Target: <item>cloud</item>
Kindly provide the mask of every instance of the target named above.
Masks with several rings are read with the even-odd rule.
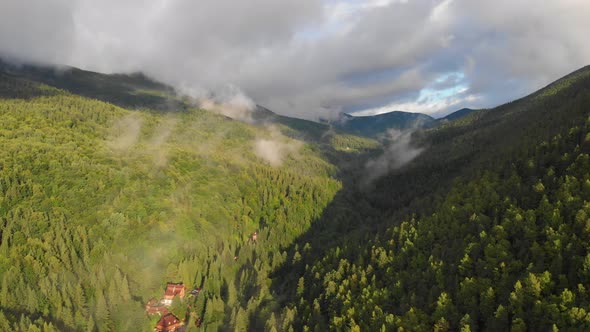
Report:
[[[171,116],[169,116],[159,123],[153,131],[146,147],[146,151],[152,155],[154,165],[159,168],[167,167],[170,150],[166,144],[170,136],[174,131],[178,123],[178,119]]]
[[[586,35],[590,28],[590,2],[583,0],[549,0],[540,5],[534,0],[509,1],[457,0],[283,0],[252,0],[248,2],[224,0],[144,0],[114,1],[23,0],[0,2],[0,55],[21,60],[75,65],[87,69],[110,72],[141,70],[156,78],[191,91],[217,92],[227,86],[236,86],[254,101],[280,113],[315,119],[337,111],[387,110],[395,106],[415,105],[415,110],[441,114],[462,107],[488,107],[520,96],[588,63],[590,48]],[[427,103],[420,99],[424,89],[438,89],[433,83],[453,73],[463,73],[459,85],[467,89],[453,96],[441,96]]]
[[[194,97],[199,107],[211,111],[213,111],[236,120],[248,123],[253,123],[252,112],[256,108],[256,103],[243,93],[238,87],[231,85],[227,85],[218,89],[217,89],[215,93],[204,91],[194,91],[190,89],[182,89],[181,91],[184,93]]]
[[[390,129],[387,133],[385,138],[389,143],[382,154],[377,158],[369,160],[365,166],[365,176],[361,184],[365,186],[392,171],[400,168],[409,163],[423,152],[424,148],[413,146],[411,139],[413,130],[404,130]]]
[[[286,157],[295,155],[301,147],[303,143],[299,141],[292,140],[288,140],[283,136],[281,135],[279,130],[272,126],[267,126],[267,128],[271,133],[270,137],[261,138],[261,137],[257,138],[254,143],[254,151],[256,155],[274,167],[278,167],[282,165]]]

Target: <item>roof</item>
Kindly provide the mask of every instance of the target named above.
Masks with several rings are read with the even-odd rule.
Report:
[[[178,296],[183,297],[184,297],[185,286],[181,283],[176,284],[174,283],[168,283],[166,289],[164,297],[165,298],[171,299],[178,295]]]
[[[168,309],[158,301],[155,299],[151,299],[145,306],[146,312],[151,315],[156,314],[166,314],[168,313]]]
[[[164,306],[152,306],[147,308],[146,307],[146,311],[149,315],[160,314],[166,314],[169,312],[167,308]]]
[[[158,321],[158,322],[156,326],[156,330],[165,332],[172,328],[179,327],[177,326],[183,325],[183,322],[178,319],[174,314],[169,313],[165,315]]]

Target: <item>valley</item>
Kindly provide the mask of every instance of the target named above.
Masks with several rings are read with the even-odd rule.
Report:
[[[191,289],[199,287],[204,290],[194,305],[208,329],[243,323],[254,307],[271,298],[267,274],[285,259],[287,245],[316,219],[342,185],[333,176],[338,170],[323,154],[331,154],[331,158],[349,158],[342,150],[343,143],[355,148],[349,154],[357,155],[376,147],[372,141],[343,135],[329,135],[316,144],[304,143],[275,132],[282,130],[295,137],[297,132],[288,128],[249,125],[211,112],[191,108],[167,111],[146,109],[133,111],[108,103],[84,97],[10,73],[2,77],[2,112],[1,217],[2,329],[11,323],[65,330],[150,330],[157,322],[146,318],[144,306],[151,298],[158,298],[167,282],[181,282]],[[255,144],[260,140],[287,147],[291,146],[275,167],[256,153]],[[169,310],[179,317],[186,316],[186,305],[174,302]],[[249,238],[255,232],[260,233],[255,244]]]
[[[379,132],[396,129],[398,136],[376,141],[372,132],[281,116],[259,105],[242,122],[198,106],[195,102],[142,75],[107,75],[70,69],[59,75],[47,68],[2,66],[0,77],[0,316],[0,330],[45,331],[151,331],[167,317],[187,331],[248,330],[288,331],[365,330],[442,331],[584,329],[590,328],[589,264],[590,138],[590,68],[583,68],[526,97],[491,109],[468,111],[430,125],[379,128]]]
[[[590,0],[513,1],[438,0],[168,0],[142,1],[0,0],[0,332],[482,332],[559,332],[590,331],[590,46]]]

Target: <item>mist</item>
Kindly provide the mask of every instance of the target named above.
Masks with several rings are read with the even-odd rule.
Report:
[[[168,163],[169,150],[165,144],[166,144],[171,134],[174,130],[178,122],[176,118],[172,117],[168,117],[158,124],[148,142],[147,148],[148,152],[152,155],[153,163],[157,168],[161,168],[165,167]]]
[[[377,158],[369,160],[365,166],[365,176],[362,181],[362,185],[369,185],[379,178],[394,170],[401,168],[419,156],[426,149],[414,146],[412,142],[412,135],[415,130],[406,130],[390,129],[387,133],[385,139],[388,143],[385,148],[383,153]]]
[[[288,139],[279,133],[281,132],[274,126],[267,126],[266,129],[270,131],[270,137],[260,137],[255,140],[253,147],[255,155],[274,167],[279,167],[282,165],[286,158],[296,156],[303,143],[299,141]]]
[[[183,93],[187,94],[194,99],[200,108],[221,114],[232,119],[248,123],[254,123],[252,116],[252,111],[255,109],[256,105],[253,100],[244,94],[237,86],[231,85],[226,85],[225,87],[219,88],[215,92],[199,90],[195,91],[195,90],[185,88],[181,90]]]
[[[137,143],[140,135],[143,122],[143,119],[137,114],[132,113],[123,117],[115,122],[111,130],[111,137],[107,143],[108,146],[114,151],[118,153],[123,153],[128,152],[131,147]]]

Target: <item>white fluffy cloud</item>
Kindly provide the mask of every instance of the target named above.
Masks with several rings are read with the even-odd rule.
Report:
[[[259,0],[241,1],[219,0],[100,0],[9,0],[0,2],[0,55],[8,58],[49,63],[68,64],[88,69],[110,72],[141,70],[157,78],[192,91],[215,90],[230,84],[239,87],[255,101],[281,113],[312,118],[336,111],[385,110],[412,105],[413,110],[440,114],[455,108],[489,106],[518,97],[590,62],[590,44],[586,42],[590,24],[590,2],[586,0],[500,0],[496,1],[472,0]],[[459,94],[440,97],[436,101],[424,97],[424,88],[436,89],[434,82],[455,73],[461,73]]]

